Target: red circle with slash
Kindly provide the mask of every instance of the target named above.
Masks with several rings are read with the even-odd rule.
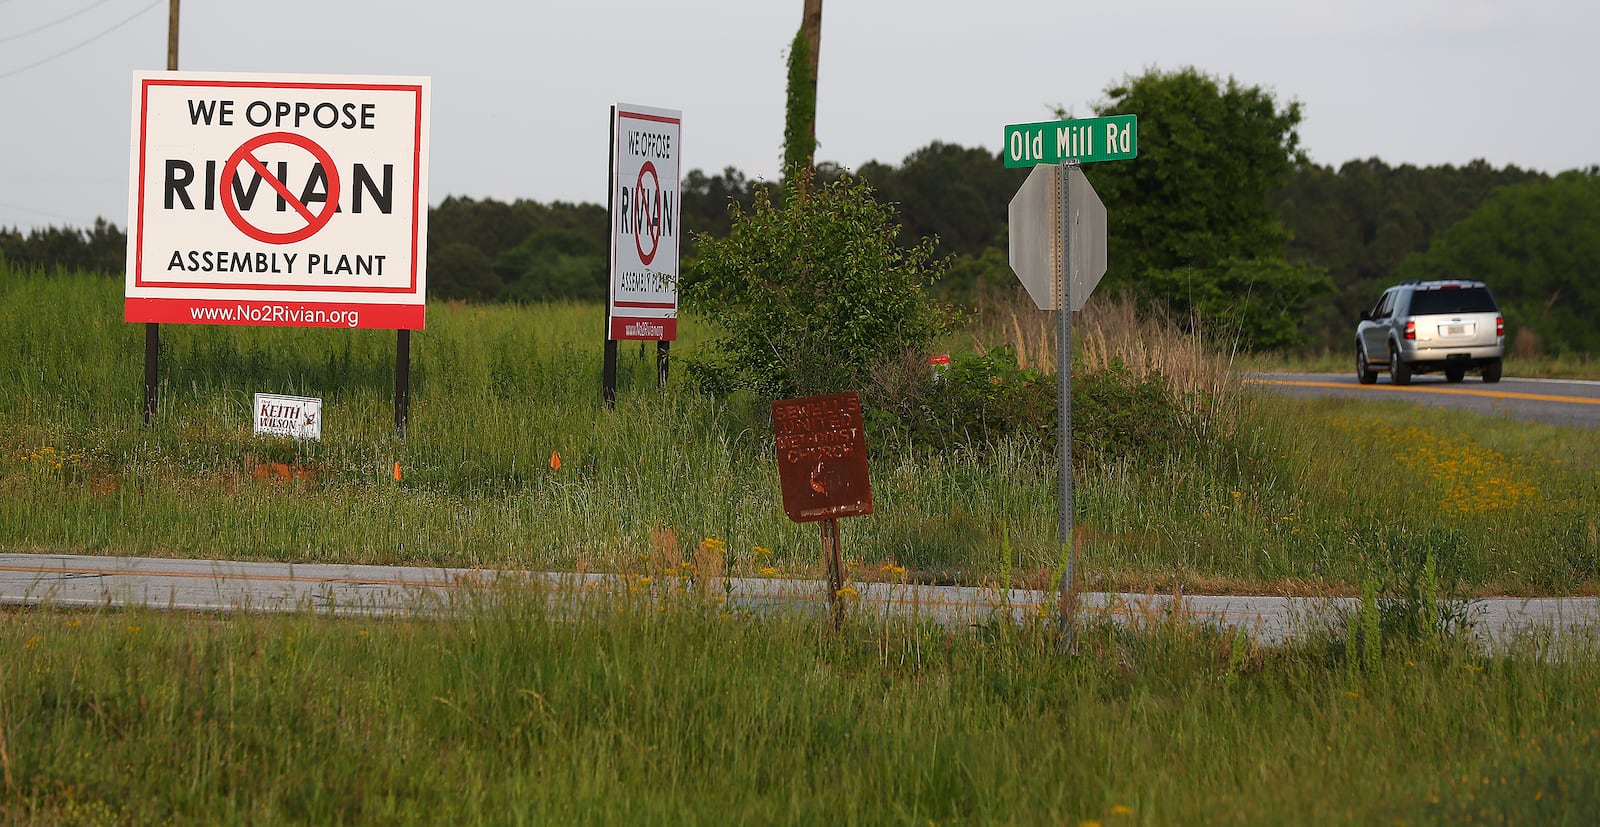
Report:
[[[230,156],[221,176],[222,206],[230,221],[242,232],[254,239],[269,244],[290,244],[309,238],[328,224],[337,209],[340,186],[338,173],[331,157],[321,146],[305,136],[287,132],[275,132],[261,135],[246,142]],[[253,153],[262,146],[282,143],[293,144],[311,154],[321,165],[327,180],[327,196],[321,212],[316,214],[263,164]],[[306,226],[287,232],[273,232],[256,227],[243,216],[237,206],[233,183],[241,163],[246,164],[307,222]]]

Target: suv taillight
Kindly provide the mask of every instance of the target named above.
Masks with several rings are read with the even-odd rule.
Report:
[[[1409,320],[1405,322],[1404,337],[1407,340],[1416,340],[1416,325],[1414,321]]]
[[[1504,324],[1503,317],[1497,315],[1496,320],[1496,333],[1497,337],[1503,337],[1504,333]]]

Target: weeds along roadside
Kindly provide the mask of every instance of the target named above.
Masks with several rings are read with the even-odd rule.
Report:
[[[1600,810],[1600,714],[1592,702],[1600,682],[1593,642],[1533,640],[1517,654],[1487,656],[1448,637],[1408,636],[1363,613],[1296,648],[1262,650],[1241,637],[1159,618],[1137,629],[1093,619],[1080,631],[1077,655],[1062,656],[1049,621],[953,628],[855,618],[834,634],[821,615],[735,615],[692,596],[650,602],[630,592],[553,613],[545,593],[512,589],[493,600],[459,604],[453,621],[333,619],[314,615],[206,617],[146,611],[6,611],[0,615],[0,647],[13,654],[13,667],[0,672],[0,751],[5,757],[0,819],[12,823],[422,823],[448,811],[456,823],[583,820],[589,823],[726,822],[760,811],[778,822],[882,821],[886,812],[908,821],[1193,823],[1224,814],[1231,823],[1585,819]]]
[[[655,390],[652,354],[623,343],[621,395],[614,414],[598,405],[600,308],[580,305],[502,306],[432,305],[428,330],[414,336],[411,437],[395,439],[392,416],[394,335],[383,331],[164,326],[162,412],[154,429],[138,425],[143,331],[121,321],[119,284],[94,277],[12,274],[0,282],[0,328],[17,346],[0,365],[0,547],[209,557],[623,570],[668,544],[684,559],[708,536],[727,544],[730,567],[754,576],[815,573],[818,543],[813,528],[789,524],[780,511],[765,412],[748,401],[695,394],[676,373],[666,393]],[[1575,593],[1596,588],[1596,443],[1591,434],[1382,405],[1291,401],[1240,390],[1222,358],[1162,319],[1141,319],[1127,306],[1105,302],[1075,322],[1082,366],[1075,370],[1078,494],[1091,586],[1357,594],[1367,576],[1398,577],[1432,551],[1445,581],[1472,593]],[[1003,306],[981,310],[953,351],[969,353],[969,387],[1032,392],[1033,429],[970,420],[974,405],[940,403],[965,418],[937,432],[944,447],[903,449],[894,430],[869,423],[877,514],[845,524],[845,551],[860,578],[895,570],[925,580],[1047,585],[1055,555],[1054,380],[1035,363],[1055,350],[1028,331],[1049,332],[1048,313]],[[321,443],[264,442],[249,435],[249,397],[255,391],[323,396],[328,423]],[[1009,396],[985,391],[977,400],[1008,415]],[[1398,454],[1414,458],[1387,477],[1370,472]],[[895,381],[926,380],[928,365],[914,362]],[[687,324],[676,349],[693,349],[701,325]],[[1503,498],[1509,479],[1531,495]]]

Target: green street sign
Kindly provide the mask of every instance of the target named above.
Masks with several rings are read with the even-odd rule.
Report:
[[[1130,114],[1097,118],[1062,120],[1005,126],[1004,148],[1006,168],[1018,168],[1074,160],[1083,163],[1136,158],[1137,154],[1137,115]]]

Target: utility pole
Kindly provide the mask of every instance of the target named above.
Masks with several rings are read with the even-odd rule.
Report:
[[[160,328],[158,323],[146,323],[145,342],[143,422],[148,426],[154,417],[157,406],[157,392]],[[167,49],[166,70],[177,71],[179,59],[179,40],[180,0],[169,0],[169,21],[167,39]]]
[[[180,19],[179,8],[180,0],[169,0],[169,18],[167,52],[167,71],[176,71],[178,67],[179,19]]]
[[[810,80],[810,97],[813,102],[807,125],[805,139],[807,168],[813,167],[815,141],[815,105],[817,81],[819,68],[820,42],[822,18],[822,0],[804,0],[802,30],[805,34],[809,49],[807,57]]]
[[[810,47],[811,53],[806,55],[806,63],[811,65],[811,99],[816,99],[816,68],[822,52],[822,0],[805,0],[805,13],[800,14],[800,28],[805,34],[806,42]],[[811,114],[811,127],[806,136],[811,142],[805,146],[816,146],[816,109]]]
[[[788,186],[796,193],[802,193],[810,189],[816,142],[816,94],[820,47],[822,0],[804,0],[802,22],[792,42],[787,62],[783,171],[789,178]]]

